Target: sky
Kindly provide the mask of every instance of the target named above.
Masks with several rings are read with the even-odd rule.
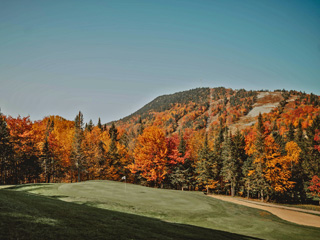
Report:
[[[270,0],[251,1],[179,0],[63,0],[49,1],[1,0],[0,5],[0,106],[2,114],[14,116],[29,116],[33,120],[40,120],[45,116],[58,115],[72,121],[80,109],[87,123],[91,118],[95,124],[100,116],[102,123],[120,119],[134,112],[158,96],[200,87],[229,87],[235,89],[244,88],[248,90],[270,89],[292,89],[320,95],[320,1]]]

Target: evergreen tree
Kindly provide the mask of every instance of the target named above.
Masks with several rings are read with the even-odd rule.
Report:
[[[253,187],[258,191],[259,191],[262,202],[264,199],[264,195],[268,188],[268,185],[265,178],[264,179],[264,175],[263,171],[265,167],[265,156],[264,158],[265,152],[265,130],[263,122],[261,113],[260,113],[258,118],[257,133],[256,141],[255,145],[256,151],[253,157],[254,157],[253,166],[254,171],[253,180]]]
[[[42,147],[42,154],[41,159],[42,157],[42,163],[44,166],[45,182],[49,183],[51,180],[51,176],[53,181],[54,180],[55,170],[55,162],[54,155],[52,149],[50,149],[49,140],[50,133],[54,130],[54,119],[49,119],[47,123],[47,125],[45,135],[45,140]]]
[[[234,197],[235,195],[235,188],[237,183],[238,175],[238,163],[236,159],[235,158],[234,149],[235,149],[231,136],[229,136],[226,133],[226,137],[222,147],[222,170],[221,172],[225,182],[228,182],[230,186],[231,192],[231,196]]]
[[[297,127],[297,131],[295,136],[295,140],[298,144],[300,147],[301,149],[301,145],[303,140],[303,132],[301,120],[300,119]]]
[[[97,149],[97,153],[96,158],[98,164],[97,164],[99,169],[98,170],[98,177],[101,178],[104,176],[101,176],[103,172],[103,169],[106,164],[106,157],[105,144],[101,141],[99,141]]]
[[[81,180],[81,172],[83,171],[84,165],[84,155],[82,151],[82,147],[81,146],[83,138],[83,115],[79,110],[79,114],[76,117],[74,123],[74,135],[73,139],[71,157],[74,163],[74,166],[77,172],[78,178],[78,182],[82,181]]]
[[[287,142],[294,141],[294,127],[292,123],[289,124],[289,129],[287,133]]]
[[[249,199],[250,195],[250,191],[251,193],[253,188],[254,190],[254,184],[253,186],[254,180],[254,176],[249,173],[255,170],[254,169],[253,159],[252,157],[248,157],[244,163],[242,169],[241,168],[243,177],[243,183],[246,189],[247,193],[247,198]]]
[[[184,134],[180,133],[180,139],[178,149],[179,153],[183,156],[185,155],[186,151],[186,142],[183,137],[183,135]]]
[[[106,166],[110,168],[111,166],[116,170],[114,171],[119,171],[120,165],[120,161],[119,163],[120,157],[120,156],[118,152],[117,144],[118,140],[118,131],[113,122],[112,125],[109,130],[109,134],[111,141],[109,146],[109,150],[107,154],[108,162],[109,162],[109,166]]]
[[[86,130],[91,132],[94,126],[92,119],[91,118],[88,124],[87,123],[85,128]]]
[[[45,140],[42,147],[42,161],[44,168],[45,181],[46,183],[50,183],[51,176],[50,175],[50,165],[49,167],[51,160],[51,153],[49,147],[49,143],[48,139],[49,133],[49,129],[47,129],[46,134]]]
[[[103,130],[103,127],[102,126],[100,117],[99,117],[97,126],[98,126],[101,131]]]
[[[10,174],[12,167],[13,169],[13,149],[12,144],[10,140],[10,135],[8,130],[6,121],[1,112],[0,113],[0,173],[1,177],[0,180],[0,184],[7,184],[8,178],[10,177],[11,173]]]
[[[128,135],[127,131],[125,131],[120,138],[119,142],[123,145],[128,149],[130,140]]]
[[[209,149],[208,142],[208,138],[206,133],[203,147],[200,151],[198,155],[198,159],[195,170],[197,175],[197,182],[200,187],[205,187],[207,191],[208,194],[209,191],[209,187],[213,185],[218,174],[218,170],[217,161],[216,162],[213,152]]]
[[[118,140],[118,130],[116,128],[114,123],[112,123],[112,125],[109,130],[109,135],[111,139],[111,142],[109,146],[109,154],[113,155],[117,154],[118,149],[117,148],[116,143]]]
[[[294,188],[290,190],[290,196],[292,196],[294,202],[304,203],[307,198],[306,197],[306,191],[305,186],[309,179],[308,178],[308,174],[307,161],[309,161],[308,154],[309,151],[306,143],[309,141],[304,141],[304,139],[302,126],[301,119],[298,124],[296,133],[294,137],[294,140],[298,145],[302,151],[302,154],[300,154],[300,160],[298,164],[294,164],[291,170],[292,172],[292,181],[295,182]],[[306,167],[305,171],[304,172],[304,167]]]
[[[317,115],[314,119],[311,126],[309,126],[306,130],[306,136],[302,142],[302,147],[299,147],[302,149],[302,153],[303,159],[302,165],[305,173],[308,177],[310,179],[315,175],[320,175],[320,152],[314,148],[316,144],[317,146],[317,142],[315,140],[315,136],[318,131],[319,133],[320,127],[320,115]]]
[[[176,186],[176,189],[180,189],[179,188],[183,190],[184,188],[185,187],[189,185],[189,183],[190,163],[189,159],[185,158],[186,151],[186,142],[184,139],[182,134],[180,132],[180,136],[179,139],[180,139],[178,147],[179,154],[181,158],[184,158],[184,162],[182,163],[177,163],[174,167],[171,174],[169,176],[170,183],[174,186]]]
[[[143,133],[144,129],[144,128],[141,117],[140,116],[138,123],[139,123],[139,127],[137,133],[139,135],[141,135]]]
[[[237,165],[237,185],[239,188],[241,183],[243,187],[245,183],[240,181],[243,180],[243,174],[242,169],[244,165],[244,164],[247,160],[248,157],[245,151],[245,145],[246,147],[245,139],[244,135],[238,130],[237,130],[232,140],[233,140],[233,144],[234,148],[233,152]]]
[[[220,122],[218,130],[218,135],[215,140],[214,147],[214,151],[217,156],[220,156],[221,154],[221,147],[224,140],[224,130],[223,125],[222,118],[220,118]]]
[[[285,143],[282,136],[279,133],[278,128],[276,122],[274,122],[273,125],[272,131],[271,133],[274,140],[280,147],[281,155],[285,155],[286,154],[285,149]]]
[[[258,117],[257,133],[256,146],[257,153],[258,155],[262,155],[265,151],[264,141],[265,139],[265,130],[263,122],[261,112]]]

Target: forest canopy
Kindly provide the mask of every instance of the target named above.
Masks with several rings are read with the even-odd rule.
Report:
[[[91,120],[84,124],[82,112],[76,115],[74,121],[67,120],[59,116],[49,116],[37,121],[31,121],[29,117],[15,117],[0,115],[0,184],[12,184],[50,182],[72,182],[99,179],[121,180],[124,175],[129,182],[148,186],[222,193],[286,202],[306,202],[310,196],[319,196],[320,158],[320,96],[294,91],[278,90],[273,92],[236,90],[220,88],[200,88],[159,97],[129,116],[108,124],[102,124],[100,118],[96,127]],[[273,106],[270,110],[266,111],[266,106]]]

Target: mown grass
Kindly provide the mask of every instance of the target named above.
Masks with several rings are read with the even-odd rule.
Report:
[[[286,206],[302,209],[307,210],[318,211],[320,214],[320,206],[308,204],[293,204],[291,205],[287,204],[284,206]]]
[[[197,192],[185,192],[150,188],[129,184],[107,181],[91,181],[82,183],[64,184],[48,184],[22,185],[0,190],[0,239],[251,239],[255,238],[266,239],[317,239],[320,235],[320,229],[302,226],[287,222],[272,215],[267,212],[213,199]]]

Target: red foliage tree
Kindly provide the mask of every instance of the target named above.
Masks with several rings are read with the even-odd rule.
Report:
[[[319,206],[320,204],[320,179],[316,174],[314,177],[313,175],[312,181],[311,179],[310,186],[308,188],[312,193],[313,195],[318,197],[319,199]]]

